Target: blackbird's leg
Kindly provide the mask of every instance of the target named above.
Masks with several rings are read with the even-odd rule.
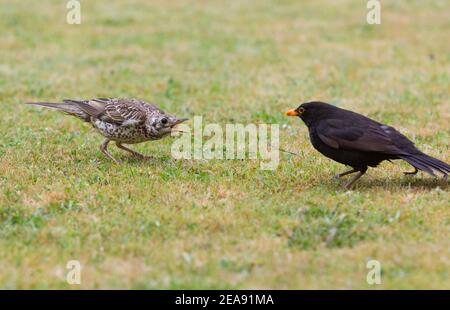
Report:
[[[360,171],[356,169],[351,169],[351,170],[338,174],[337,173],[334,177],[333,175],[333,179],[337,180],[338,179],[346,175],[354,173]]]
[[[124,146],[121,143],[117,142],[116,143],[117,147],[124,150],[129,152],[135,156],[142,159],[148,159],[152,158],[150,156],[146,156],[138,152]]]
[[[418,172],[418,170],[415,166],[414,168],[415,170],[411,172],[402,172],[406,175],[416,175]]]
[[[358,171],[358,173],[344,185],[345,190],[346,189],[349,189],[360,177],[366,173],[367,169],[367,167],[363,169]]]
[[[115,163],[120,164],[120,161],[115,158],[108,152],[107,148],[108,144],[110,141],[109,139],[105,139],[103,143],[101,144],[100,148],[101,152],[105,154],[108,157],[115,162]]]

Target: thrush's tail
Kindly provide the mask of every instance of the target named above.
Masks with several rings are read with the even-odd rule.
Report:
[[[399,156],[399,157],[418,169],[426,172],[434,176],[435,175],[433,171],[441,172],[446,178],[450,170],[450,165],[442,161],[432,157],[423,153],[417,153],[419,154],[407,155],[403,155]]]
[[[90,120],[90,116],[85,112],[81,109],[79,108],[75,102],[65,101],[64,103],[60,103],[38,102],[31,102],[26,104],[28,104],[42,106],[62,111],[70,115],[75,116],[87,122],[91,121]]]

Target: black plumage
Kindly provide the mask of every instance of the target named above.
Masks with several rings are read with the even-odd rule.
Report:
[[[290,110],[285,115],[300,117],[308,128],[311,142],[315,149],[324,155],[338,162],[349,166],[354,169],[334,176],[338,178],[353,173],[358,172],[344,187],[348,188],[367,171],[368,167],[375,167],[384,160],[404,159],[415,168],[415,172],[408,172],[404,174],[416,174],[419,169],[435,176],[434,172],[442,173],[445,179],[450,171],[450,165],[442,161],[425,154],[415,147],[414,143],[394,128],[380,123],[362,115],[321,102],[308,102],[301,105],[296,109]]]

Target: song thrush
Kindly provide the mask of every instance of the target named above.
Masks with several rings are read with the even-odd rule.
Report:
[[[101,145],[100,149],[104,154],[118,164],[120,162],[108,152],[107,148],[109,141],[114,141],[118,147],[140,158],[148,158],[148,157],[126,147],[122,144],[135,144],[150,140],[158,140],[170,134],[176,125],[187,120],[186,118],[180,119],[172,115],[167,114],[155,105],[141,100],[135,99],[103,98],[98,98],[89,100],[65,100],[61,103],[38,102],[28,103],[29,104],[37,105],[60,110],[70,115],[75,116],[87,122],[91,123],[94,128],[106,138]]]

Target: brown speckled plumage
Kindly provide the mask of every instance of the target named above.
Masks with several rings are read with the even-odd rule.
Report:
[[[139,143],[150,140],[158,140],[171,133],[174,126],[186,120],[187,119],[179,119],[174,116],[167,114],[155,105],[136,99],[98,98],[89,100],[65,100],[61,103],[38,102],[29,104],[38,105],[56,109],[63,111],[68,114],[72,115],[92,124],[94,128],[106,138],[100,148],[104,154],[116,162],[120,162],[107,151],[107,146],[110,141],[115,141],[118,147],[131,153],[141,158],[147,157],[122,145]]]

